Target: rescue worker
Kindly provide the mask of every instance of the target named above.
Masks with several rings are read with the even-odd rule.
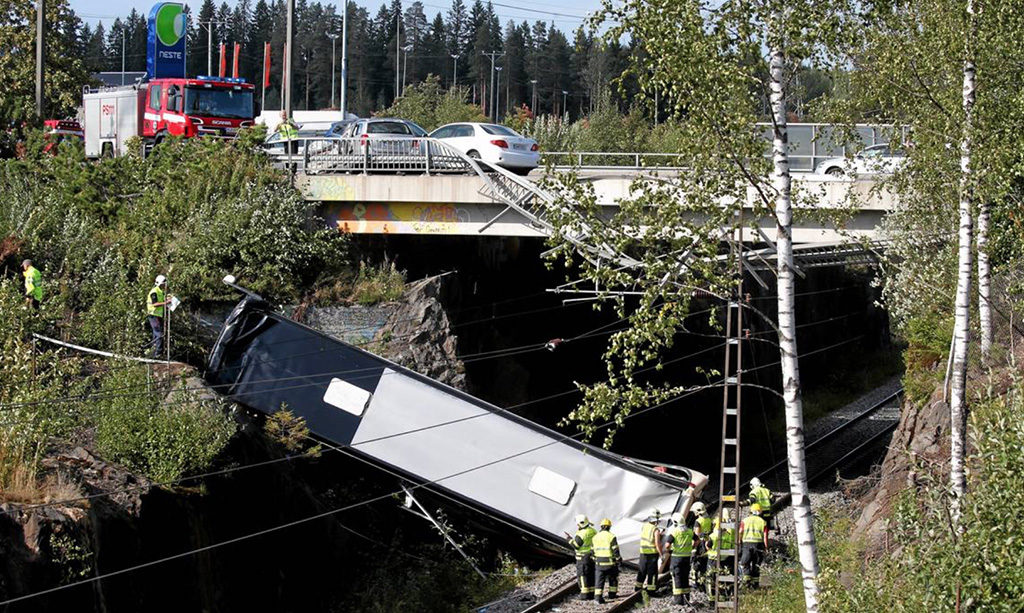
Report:
[[[580,600],[594,600],[594,584],[595,574],[593,548],[593,541],[596,531],[586,515],[581,514],[575,517],[577,524],[577,531],[575,535],[569,538],[569,544],[575,551],[577,575],[580,586]]]
[[[22,263],[24,282],[26,304],[32,308],[38,310],[42,299],[42,280],[40,271],[33,266],[33,262],[29,259],[25,259]]]
[[[749,502],[752,504],[757,503],[761,509],[761,513],[760,517],[767,523],[770,530],[772,527],[772,512],[771,512],[774,496],[773,492],[763,485],[759,478],[753,477],[750,482]]]
[[[660,512],[655,508],[641,526],[640,539],[640,553],[638,563],[639,568],[635,585],[635,591],[645,590],[649,595],[653,595],[657,588],[658,563],[662,555],[662,532],[659,528]]]
[[[289,155],[296,152],[296,144],[295,142],[298,137],[298,127],[292,118],[288,116],[287,110],[281,110],[281,122],[276,126],[275,131],[280,134],[282,140],[285,144],[285,150]]]
[[[165,294],[166,280],[165,275],[156,275],[154,287],[147,294],[147,319],[152,332],[153,357],[159,358],[163,352],[164,326],[165,305],[170,303],[171,297]]]
[[[605,604],[604,594],[609,599],[617,598],[619,567],[621,556],[616,536],[610,530],[612,523],[610,519],[605,518],[600,521],[600,531],[595,534],[592,541],[596,572],[595,573],[595,591],[597,604]],[[608,590],[604,593],[604,587],[607,580]]]
[[[762,509],[758,503],[753,503],[750,508],[751,515],[744,519],[740,526],[740,531],[742,543],[742,551],[740,563],[744,584],[759,588],[760,566],[763,561],[768,544],[768,529],[766,521],[760,516]]]
[[[709,595],[714,594],[714,584],[717,580],[716,574],[731,575],[733,570],[735,539],[735,528],[729,527],[722,529],[716,517],[710,539],[708,554],[708,575],[710,579],[707,585]],[[722,523],[728,523],[732,521],[730,509],[726,508],[722,510]]]
[[[670,556],[670,570],[672,581],[673,604],[685,604],[689,601],[690,586],[689,575],[690,577],[691,557],[696,541],[694,533],[692,518],[685,526],[682,513],[677,512],[672,515],[672,525],[665,538]]]
[[[696,542],[692,556],[691,563],[695,585],[701,588],[705,586],[708,563],[708,552],[713,523],[711,518],[707,515],[706,505],[698,501],[692,505],[691,509],[697,518],[693,527]]]

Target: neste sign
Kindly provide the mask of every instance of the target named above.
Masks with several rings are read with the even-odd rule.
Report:
[[[186,65],[187,15],[184,4],[162,2],[153,6],[149,15],[148,26],[147,59],[147,71],[149,79],[171,77],[181,78],[186,76]]]

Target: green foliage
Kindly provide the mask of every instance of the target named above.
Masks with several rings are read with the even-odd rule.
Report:
[[[375,116],[407,119],[416,123],[429,131],[448,123],[459,122],[486,122],[487,118],[483,113],[480,106],[466,102],[469,93],[468,88],[458,87],[445,90],[440,86],[440,78],[436,75],[428,75],[423,82],[407,86],[402,96],[389,107],[376,113]]]
[[[376,266],[361,262],[358,274],[352,289],[352,299],[359,304],[367,306],[399,299],[403,294],[405,286],[405,273],[397,269],[394,261],[386,261]]]
[[[95,426],[97,451],[104,457],[160,482],[173,480],[207,466],[225,446],[235,431],[235,423],[225,414],[221,402],[200,399],[194,391],[187,389],[185,381],[172,379],[164,383],[154,380],[145,367],[133,367],[117,371],[105,377],[99,391],[101,399],[90,406],[92,420]],[[167,393],[167,402],[161,402],[161,389]]]
[[[295,454],[301,452],[312,457],[318,457],[321,450],[321,445],[310,445],[309,430],[303,417],[296,416],[282,404],[282,408],[268,417],[264,426],[265,433],[274,441],[283,447],[288,454]]]

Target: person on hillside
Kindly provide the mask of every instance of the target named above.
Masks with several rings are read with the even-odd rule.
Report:
[[[594,588],[595,570],[594,565],[593,542],[596,531],[586,515],[576,515],[577,532],[567,540],[575,552],[577,575],[580,586],[580,600],[594,600]]]
[[[692,505],[691,509],[696,517],[693,528],[696,542],[691,559],[691,567],[694,579],[694,584],[703,590],[705,584],[708,565],[708,551],[713,522],[708,516],[705,504],[698,501]]]
[[[672,515],[672,526],[667,532],[665,539],[670,557],[670,570],[672,581],[672,587],[673,603],[681,605],[688,603],[690,590],[690,578],[691,557],[697,540],[693,529],[693,515],[685,525],[682,512],[677,512]]]
[[[38,310],[42,299],[42,276],[39,270],[34,267],[31,259],[25,259],[22,263],[22,268],[23,272],[26,304],[32,308]]]
[[[658,563],[662,556],[662,532],[659,528],[660,512],[655,508],[641,526],[640,541],[640,554],[638,562],[638,572],[635,585],[635,591],[645,590],[650,596],[655,593],[657,586]]]
[[[154,285],[147,295],[147,320],[150,326],[153,338],[151,343],[153,347],[152,355],[155,359],[162,356],[163,352],[164,326],[165,306],[171,302],[171,296],[166,295],[166,277],[162,274],[156,276]]]
[[[774,493],[762,484],[758,477],[753,477],[750,482],[749,504],[759,504],[761,511],[760,517],[765,520],[771,530],[772,527],[772,505],[774,501]]]
[[[592,541],[595,561],[595,591],[597,603],[604,604],[605,596],[609,599],[617,598],[619,567],[621,559],[617,538],[610,530],[612,523],[610,519],[604,518],[600,523],[600,531],[594,536]],[[603,591],[606,581],[608,585],[607,592]]]
[[[753,503],[750,508],[751,515],[744,519],[740,525],[740,530],[742,545],[742,552],[740,560],[741,573],[743,577],[744,584],[749,585],[755,588],[759,587],[760,567],[768,546],[768,529],[766,521],[760,516],[762,509],[758,503]]]

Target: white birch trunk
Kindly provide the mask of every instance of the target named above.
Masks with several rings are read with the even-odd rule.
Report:
[[[770,73],[770,102],[774,122],[773,145],[773,185],[776,191],[777,242],[778,258],[777,282],[779,343],[781,352],[782,383],[784,396],[789,479],[795,528],[807,612],[818,612],[818,593],[817,578],[819,570],[806,470],[802,404],[796,337],[792,232],[791,179],[789,165],[786,109],[783,83],[785,59],[781,41],[777,40],[771,52]],[[778,24],[782,23],[783,15],[778,11],[773,15]]]
[[[966,490],[965,463],[968,409],[966,401],[966,381],[970,335],[969,322],[969,312],[971,299],[972,245],[973,240],[971,155],[972,151],[972,123],[976,84],[976,71],[973,54],[973,46],[976,20],[973,0],[967,0],[968,28],[966,50],[963,69],[962,103],[964,114],[961,143],[959,217],[958,277],[955,301],[954,346],[950,401],[951,419],[951,487],[953,494],[953,519],[959,525],[961,501]]]
[[[993,341],[990,270],[988,247],[988,236],[990,217],[991,213],[989,204],[983,202],[979,206],[976,241],[977,247],[978,296],[979,332],[979,338],[982,362],[987,364],[990,359]]]

